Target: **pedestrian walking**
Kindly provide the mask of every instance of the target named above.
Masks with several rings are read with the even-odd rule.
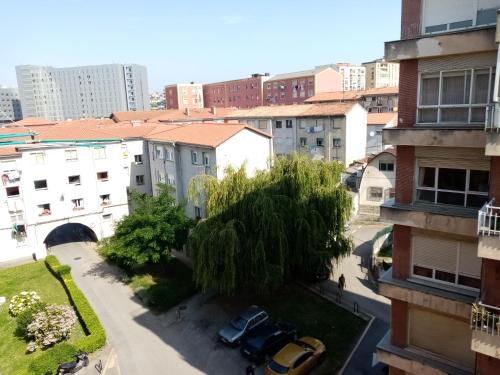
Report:
[[[338,280],[338,287],[340,296],[344,295],[343,294],[343,292],[346,286],[346,283],[345,278],[343,274],[342,273]]]

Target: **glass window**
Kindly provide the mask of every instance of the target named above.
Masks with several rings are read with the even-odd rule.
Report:
[[[276,128],[282,128],[282,121],[280,120],[276,120],[276,123],[275,124]]]
[[[303,137],[300,138],[300,143],[301,147],[305,147],[307,144],[307,138]]]
[[[103,147],[97,147],[93,149],[94,159],[105,159],[106,157],[106,149]]]
[[[97,175],[97,180],[103,181],[107,181],[108,179],[108,172],[98,172]]]
[[[421,187],[434,187],[435,185],[435,168],[423,167],[422,166],[419,170],[419,181],[418,186]]]
[[[74,161],[78,160],[77,154],[77,150],[65,150],[65,160],[68,161]]]
[[[325,146],[324,145],[324,139],[322,138],[316,138],[316,146],[321,147]]]
[[[198,162],[198,156],[197,152],[193,151],[191,151],[191,158],[192,164],[197,164]]]
[[[136,184],[139,185],[144,185],[144,175],[137,175],[136,178]]]
[[[439,77],[431,77],[427,78],[423,76],[421,81],[420,96],[420,105],[438,105],[439,89]]]
[[[438,189],[453,190],[464,191],[466,183],[466,170],[461,169],[439,168],[438,181]]]
[[[465,104],[469,102],[470,84],[470,72],[466,71],[461,72],[457,72],[443,73],[442,79],[441,98],[441,104]]]
[[[72,176],[68,176],[68,183],[71,184],[80,184],[80,176],[78,175],[74,175]]]
[[[379,201],[382,199],[383,195],[383,188],[379,187],[369,187],[368,190],[368,195],[367,199],[370,201]]]
[[[33,182],[35,183],[34,184],[35,190],[46,189],[47,187],[47,180],[37,180]]]
[[[332,143],[333,147],[336,148],[340,148],[341,146],[341,139],[339,138],[333,138]]]
[[[291,128],[293,127],[292,120],[286,120],[286,128]]]
[[[140,164],[142,164],[143,163],[142,158],[142,154],[138,155],[134,155],[134,159],[135,163]]]

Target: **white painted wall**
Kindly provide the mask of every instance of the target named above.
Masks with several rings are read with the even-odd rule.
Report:
[[[359,191],[359,205],[361,209],[365,206],[371,206],[378,207],[385,201],[384,196],[388,195],[387,190],[395,187],[395,158],[391,153],[383,152],[371,160],[366,167],[362,176]],[[372,187],[378,187],[382,188],[384,193],[382,198],[378,201],[373,201],[368,198],[369,188]],[[380,162],[389,162],[394,164],[394,171],[383,171],[379,170],[379,166]]]
[[[366,152],[367,117],[367,112],[360,104],[355,104],[346,115],[346,121],[345,158],[344,162],[346,167],[350,165],[355,160],[365,158]]]

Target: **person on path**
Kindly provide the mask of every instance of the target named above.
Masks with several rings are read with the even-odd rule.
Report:
[[[343,292],[346,286],[346,283],[345,278],[343,274],[341,274],[338,281],[338,285],[340,296],[344,295],[343,294]]]

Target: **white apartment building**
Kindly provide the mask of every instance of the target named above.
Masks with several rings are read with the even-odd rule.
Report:
[[[103,117],[108,117],[113,111],[142,111],[150,109],[147,75],[146,67],[134,64],[125,65],[121,64],[102,65],[61,68],[46,66],[22,65],[16,67],[16,71],[23,116],[28,117],[39,117],[51,120],[58,120]]]
[[[365,78],[366,76],[366,89],[378,88],[387,87],[394,87],[399,86],[399,63],[392,62],[388,62],[383,59],[379,59],[361,64],[366,68]]]
[[[227,118],[237,120],[257,129],[267,132],[273,136],[273,154],[277,156],[289,155],[295,152],[307,154],[311,159],[323,160],[337,160],[347,167],[354,160],[364,158],[366,149],[366,138],[358,135],[367,133],[367,112],[359,103],[349,103],[288,105],[256,107],[252,109],[235,111]]]
[[[228,165],[237,168],[244,164],[248,175],[253,176],[257,170],[265,170],[269,169],[272,152],[272,143],[271,136],[265,133],[241,124],[227,124],[206,123],[170,127],[173,129],[147,136],[149,148],[153,194],[157,194],[157,183],[165,183],[172,186],[175,190],[176,197],[178,202],[188,198],[188,186],[192,178],[198,175],[208,174],[220,179],[224,178],[224,173]],[[187,214],[193,218],[205,216],[203,205],[195,206],[192,202],[188,202],[186,209]]]
[[[364,90],[366,81],[366,68],[361,65],[356,65],[348,63],[340,63],[336,64],[338,68],[342,78],[342,91],[360,90]]]
[[[22,119],[21,105],[17,88],[12,88],[4,86],[0,86],[0,123],[6,123]]]

